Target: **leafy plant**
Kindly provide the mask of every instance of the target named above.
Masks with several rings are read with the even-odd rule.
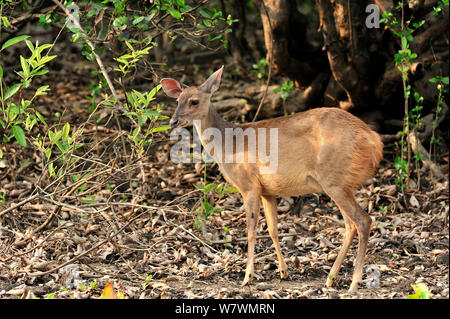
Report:
[[[157,121],[168,119],[168,117],[161,114],[162,108],[160,104],[157,104],[156,108],[149,108],[151,101],[155,100],[155,96],[162,86],[159,84],[150,91],[142,93],[136,90],[126,93],[127,98],[129,103],[125,107],[127,111],[125,115],[131,119],[137,121],[137,125],[134,129],[132,133],[127,136],[133,142],[137,149],[138,155],[143,156],[144,148],[149,146],[152,141],[152,136],[154,133],[170,129],[170,125],[156,125]]]
[[[402,13],[400,22],[392,12],[383,12],[383,18],[379,21],[386,24],[386,27],[392,30],[393,34],[399,38],[400,42],[400,48],[394,56],[394,60],[401,75],[404,95],[404,109],[403,130],[397,133],[401,135],[400,148],[400,157],[395,158],[394,166],[398,173],[398,177],[395,181],[399,186],[402,191],[403,197],[405,201],[404,189],[408,186],[409,176],[409,171],[411,159],[411,146],[409,143],[408,135],[411,127],[410,118],[411,114],[409,108],[409,100],[411,93],[411,86],[408,82],[408,74],[410,70],[410,65],[417,59],[417,54],[412,52],[409,43],[413,41],[413,33],[419,28],[424,25],[425,20],[414,22],[411,20],[405,21],[404,8],[405,3],[399,1],[394,8]],[[414,121],[419,121],[422,107],[423,98],[418,95],[414,95],[416,99],[416,106],[412,114],[414,117]]]
[[[290,94],[294,89],[294,81],[286,81],[288,82],[283,82],[282,86],[274,89],[274,92],[281,92],[281,98],[283,102],[283,106],[284,114],[287,115],[288,115],[286,111],[285,103]]]
[[[442,105],[444,102],[444,95],[449,92],[445,87],[449,85],[449,77],[436,76],[428,80],[432,83],[437,83],[438,96],[435,117],[432,123],[432,131],[430,143],[429,153],[432,157],[433,145],[442,145],[441,141],[437,138],[436,139],[435,133],[440,113],[442,110]]]
[[[1,107],[0,126],[3,132],[3,136],[0,136],[0,142],[7,143],[13,138],[23,147],[27,147],[26,135],[25,131],[29,134],[38,121],[47,125],[43,116],[35,109],[30,106],[36,97],[47,94],[50,89],[48,85],[43,85],[37,89],[30,100],[21,98],[21,90],[29,88],[34,77],[48,73],[48,70],[44,69],[47,63],[54,59],[56,55],[49,56],[48,54],[42,55],[44,50],[52,48],[52,44],[47,44],[39,45],[38,40],[34,46],[28,39],[29,35],[22,35],[11,39],[5,42],[0,50],[0,52],[8,47],[25,40],[28,48],[31,52],[31,56],[27,58],[20,56],[21,71],[16,72],[19,76],[21,81],[12,85],[8,88],[4,89],[2,80],[4,75],[2,66],[0,64],[0,99]],[[19,93],[19,99],[13,97]]]
[[[294,82],[292,81],[286,81],[288,82],[283,82],[282,86],[279,88],[275,88],[274,91],[277,92],[282,92],[281,97],[283,101],[287,101],[286,100],[289,96],[290,93],[294,90],[293,85],[294,87]]]
[[[55,129],[49,129],[47,136],[43,137],[39,135],[33,139],[33,145],[43,152],[47,165],[47,169],[50,177],[60,177],[64,173],[64,169],[75,160],[72,156],[72,153],[77,149],[83,146],[83,144],[77,142],[78,138],[83,134],[83,130],[81,127],[70,134],[70,123],[65,123],[61,129],[53,128]],[[58,161],[62,165],[58,166],[54,162]],[[51,159],[52,155],[56,155],[56,159]],[[48,144],[47,142],[47,138],[48,136]]]
[[[397,156],[394,161],[394,167],[397,171],[397,174],[398,178],[394,179],[394,182],[399,186],[401,190],[406,189],[407,185],[405,181],[407,176],[408,168],[408,164],[407,160],[402,157]]]
[[[4,191],[2,192],[0,192],[0,204],[5,205],[7,204],[6,199],[6,192]]]
[[[253,70],[250,72],[254,73],[258,73],[257,74],[258,79],[262,79],[265,75],[267,72],[268,67],[267,63],[266,58],[262,58],[256,63],[252,65]]]
[[[449,6],[449,0],[440,0],[437,2],[437,6],[435,6],[433,7],[433,11],[434,15],[438,16],[443,13],[443,6]]]
[[[226,237],[230,230],[227,226],[223,226],[224,233],[223,238],[222,238],[224,242],[228,241],[227,240],[227,238]],[[226,247],[230,246],[227,243],[224,243],[224,246]]]
[[[136,63],[141,60],[144,56],[149,54],[149,51],[153,48],[151,40],[151,37],[147,38],[143,41],[145,45],[143,49],[136,50],[129,41],[125,41],[126,46],[129,48],[130,52],[123,55],[117,58],[113,58],[119,63],[118,67],[114,70],[119,71],[124,75],[130,73],[132,69],[136,68]]]
[[[381,205],[378,207],[381,212],[386,213],[388,209],[388,206],[384,205],[384,206]]]
[[[144,283],[142,283],[142,288],[145,289],[146,289],[146,288],[150,283],[153,277],[153,275],[151,274],[147,276]]]
[[[222,199],[224,195],[237,192],[239,191],[233,186],[228,186],[225,184],[207,183],[207,164],[206,159],[203,159],[204,165],[203,184],[194,185],[195,188],[201,190],[203,195],[201,201],[201,205],[196,211],[197,214],[196,221],[193,226],[199,230],[200,230],[204,222],[213,214],[222,211],[217,208],[217,203]],[[217,200],[215,200],[213,206],[208,200],[208,195],[212,195],[219,195]]]

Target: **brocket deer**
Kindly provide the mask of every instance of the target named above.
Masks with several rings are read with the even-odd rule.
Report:
[[[165,78],[160,81],[166,95],[177,99],[178,105],[170,121],[171,128],[186,126],[193,123],[204,147],[210,143],[215,143],[214,153],[230,151],[222,139],[213,140],[203,134],[212,127],[225,135],[229,129],[242,129],[235,131],[234,139],[241,137],[245,141],[243,146],[244,162],[218,161],[219,168],[226,180],[241,192],[246,212],[248,243],[247,265],[243,285],[250,283],[254,275],[254,251],[256,240],[256,229],[262,201],[269,234],[275,247],[281,279],[288,277],[287,266],[282,255],[278,237],[276,196],[297,196],[319,192],[327,194],[336,204],[341,211],[345,224],[345,234],[342,246],[327,278],[326,285],[332,287],[354,237],[358,233],[358,247],[350,291],[357,291],[363,272],[363,267],[372,221],[370,217],[357,203],[354,196],[356,190],[365,182],[374,175],[382,157],[383,145],[380,136],[369,128],[364,122],[347,112],[337,108],[317,108],[287,116],[239,125],[226,121],[216,112],[210,100],[213,93],[218,90],[223,70],[223,66],[198,87],[193,86],[189,87],[173,79]],[[262,173],[261,167],[267,166],[267,161],[262,161],[258,147],[267,148],[268,137],[263,137],[263,147],[258,143],[256,149],[251,149],[249,139],[244,139],[245,131],[251,129],[255,132],[256,138],[261,137],[263,130],[276,129],[277,157],[278,163],[275,171],[270,173]],[[231,150],[233,156],[237,156],[238,147],[234,146]],[[256,161],[248,161],[251,157],[256,157]]]

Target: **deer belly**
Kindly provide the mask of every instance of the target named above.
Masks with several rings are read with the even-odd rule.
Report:
[[[260,181],[262,185],[263,195],[282,196],[298,196],[318,192],[322,192],[322,188],[318,182],[311,175],[307,174],[273,174],[271,175],[261,176]]]

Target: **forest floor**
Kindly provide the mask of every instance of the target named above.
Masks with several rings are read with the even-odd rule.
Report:
[[[375,177],[357,192],[357,199],[362,208],[368,211],[373,220],[362,284],[357,294],[348,294],[357,243],[355,239],[341,270],[335,287],[327,288],[324,284],[343,239],[344,225],[339,210],[327,196],[316,194],[295,198],[278,198],[280,243],[290,273],[286,280],[280,280],[273,246],[262,213],[258,227],[254,284],[241,288],[246,263],[247,249],[245,215],[239,193],[207,198],[220,210],[205,221],[203,228],[196,227],[199,217],[197,211],[204,194],[193,185],[203,183],[203,167],[201,163],[175,164],[169,160],[170,144],[167,131],[159,135],[141,161],[133,161],[123,149],[120,138],[123,134],[112,121],[106,127],[104,119],[110,114],[106,108],[97,111],[96,116],[88,121],[90,101],[86,99],[91,69],[81,64],[69,67],[63,65],[45,77],[53,91],[37,100],[38,109],[46,118],[48,123],[69,122],[73,128],[85,123],[85,146],[77,154],[84,159],[82,170],[105,171],[96,179],[91,179],[84,188],[65,197],[75,182],[68,178],[53,188],[47,176],[43,174],[42,156],[30,147],[24,149],[14,142],[0,146],[4,154],[0,164],[0,212],[25,200],[18,208],[0,215],[0,298],[98,298],[108,281],[126,298],[404,298],[414,293],[411,284],[424,282],[434,298],[449,298],[449,200],[448,181],[435,181],[427,170],[421,174],[420,189],[414,182],[405,190],[406,201],[394,181],[397,175],[392,163],[399,152],[397,143],[386,143],[384,150],[384,158]],[[225,79],[215,99],[222,100],[245,94],[241,81],[232,82]],[[207,164],[207,183],[224,183],[216,165]],[[252,120],[230,107],[224,114],[230,120],[238,122]],[[177,102],[165,98],[160,91],[157,100],[165,102],[164,113],[171,116]],[[444,150],[438,163],[448,179],[448,150]],[[188,83],[200,83],[194,73],[182,80]],[[144,86],[139,89],[152,89]]]

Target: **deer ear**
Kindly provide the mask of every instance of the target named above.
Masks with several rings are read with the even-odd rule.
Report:
[[[212,94],[216,91],[217,91],[220,85],[221,78],[223,71],[224,66],[223,66],[215,72],[202,84],[198,87],[201,90],[208,93]]]
[[[182,91],[182,87],[180,83],[177,81],[173,79],[169,78],[163,78],[160,82],[162,86],[164,92],[170,97],[174,98],[178,98]],[[185,87],[187,86],[183,85],[185,89]]]

